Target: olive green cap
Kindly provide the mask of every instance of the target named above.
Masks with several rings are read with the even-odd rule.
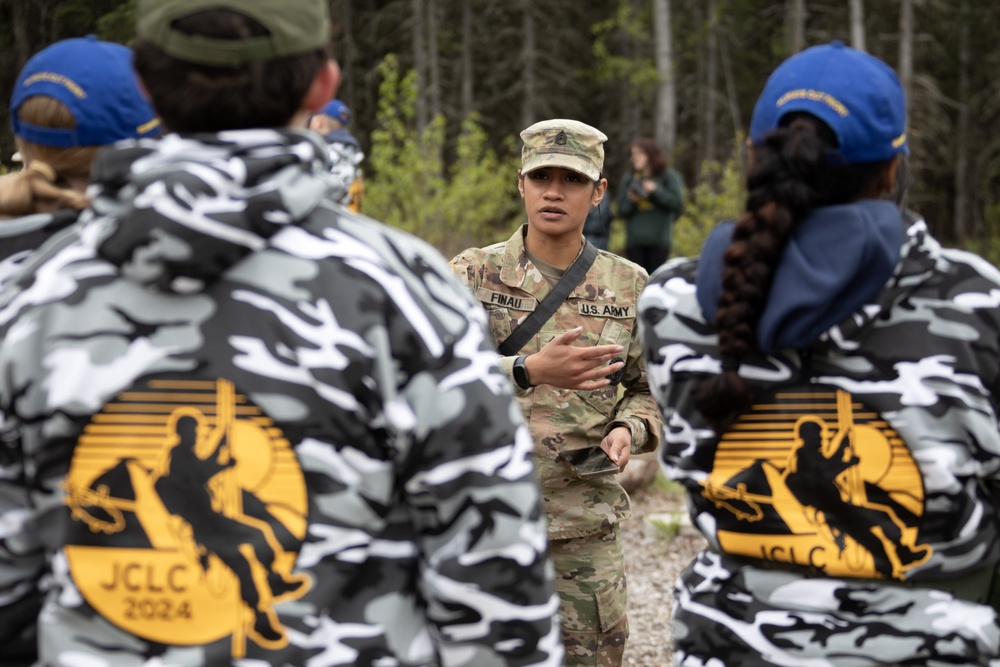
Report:
[[[194,64],[222,67],[239,67],[250,61],[264,61],[307,53],[325,46],[329,39],[329,13],[327,0],[137,0],[137,36],[140,41],[149,42],[171,57]],[[214,9],[224,9],[245,15],[263,25],[270,34],[239,39],[226,39],[186,34],[173,28],[173,22],[193,14]]]
[[[599,180],[603,168],[604,156],[603,143],[607,140],[607,136],[595,128],[575,120],[561,119],[552,119],[537,123],[527,128],[519,134],[523,142],[521,174],[525,175],[534,170],[544,167],[561,167],[575,171],[586,176],[593,181]]]

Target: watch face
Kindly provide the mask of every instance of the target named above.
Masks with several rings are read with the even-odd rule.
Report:
[[[523,389],[527,389],[531,387],[527,372],[523,358],[519,358],[514,364],[512,371],[515,382]]]

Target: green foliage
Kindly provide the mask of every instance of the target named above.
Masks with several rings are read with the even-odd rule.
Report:
[[[650,32],[650,17],[636,11],[631,2],[620,2],[614,15],[593,25],[591,29],[593,36],[593,53],[597,62],[594,72],[598,81],[603,83],[616,81],[627,80],[631,90],[644,100],[651,100],[658,83],[659,75],[652,57],[639,59],[621,53],[621,46],[615,41],[625,38],[636,44],[649,44],[652,38]]]
[[[130,45],[134,37],[135,29],[135,0],[81,0],[63,0],[55,5],[56,36],[60,39],[94,33],[102,39]]]
[[[135,0],[128,0],[113,10],[97,19],[97,35],[103,39],[129,45],[133,44],[135,37],[135,23],[136,19],[135,10]]]
[[[743,138],[737,137],[730,155],[725,162],[707,161],[702,164],[700,177],[696,186],[688,191],[684,212],[675,224],[672,251],[673,256],[699,256],[705,238],[714,226],[721,221],[738,217],[744,209],[746,195],[744,171],[742,165],[742,154]]]
[[[660,469],[651,484],[652,488],[663,493],[680,498],[684,495],[684,488],[680,483],[670,480],[664,475]]]
[[[381,81],[377,128],[371,134],[371,148],[366,171],[365,213],[388,224],[405,230],[426,240],[448,257],[467,247],[484,245],[506,238],[520,216],[520,203],[515,195],[516,171],[519,164],[512,140],[507,140],[505,152],[499,155],[489,147],[488,137],[475,116],[465,119],[456,143],[454,161],[446,171],[442,159],[446,137],[444,117],[438,116],[419,134],[415,128],[416,74],[411,70],[402,76],[396,56],[388,55],[379,67]]]
[[[680,512],[674,512],[669,515],[651,517],[646,520],[654,527],[658,536],[661,540],[669,542],[677,536],[680,530],[681,524],[681,516]]]

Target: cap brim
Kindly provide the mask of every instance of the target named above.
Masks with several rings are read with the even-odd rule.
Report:
[[[543,153],[536,156],[522,164],[521,171],[522,175],[526,175],[538,169],[545,167],[560,167],[576,172],[593,181],[600,180],[600,171],[595,169],[591,163],[581,158],[569,155],[554,153]]]

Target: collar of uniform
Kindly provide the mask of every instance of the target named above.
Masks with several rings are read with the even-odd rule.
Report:
[[[500,271],[500,281],[507,286],[520,289],[540,300],[549,292],[547,281],[539,274],[539,280],[535,289],[530,289],[525,284],[529,261],[525,252],[524,237],[527,225],[526,223],[517,229],[505,244],[504,258]],[[594,265],[589,269],[585,279],[578,284],[567,298],[591,301],[596,300],[598,280],[595,261]],[[535,267],[531,265],[531,270],[538,271]]]

